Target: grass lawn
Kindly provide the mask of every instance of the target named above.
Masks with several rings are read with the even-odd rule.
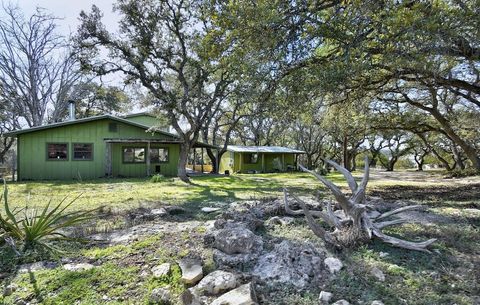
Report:
[[[285,296],[279,295],[268,304],[317,304],[319,290],[334,292],[335,299],[344,298],[355,304],[369,304],[374,300],[381,300],[386,304],[479,304],[480,252],[480,178],[443,179],[438,172],[404,172],[389,173],[373,171],[368,194],[381,197],[388,201],[405,200],[426,205],[431,219],[427,224],[409,224],[390,229],[387,233],[411,240],[438,238],[433,255],[393,248],[378,242],[335,254],[347,265],[333,280],[311,291],[291,291]],[[59,267],[53,269],[21,274],[9,279],[20,288],[13,295],[3,298],[0,294],[0,304],[13,304],[19,299],[47,304],[148,304],[151,291],[156,287],[170,285],[175,296],[186,288],[180,283],[178,267],[174,268],[168,277],[157,279],[143,273],[154,265],[165,262],[175,263],[176,259],[193,254],[202,256],[207,272],[214,269],[211,250],[204,247],[202,237],[204,231],[202,213],[192,213],[190,219],[179,218],[179,222],[197,221],[201,225],[179,232],[165,230],[160,233],[126,244],[114,245],[65,243],[62,248],[66,251],[58,258],[46,257],[51,260],[87,261],[97,266],[95,269],[72,272]],[[114,211],[110,216],[96,220],[96,224],[111,221],[112,215],[120,215],[141,207],[159,207],[165,205],[181,205],[191,211],[198,211],[201,206],[225,206],[238,200],[262,199],[280,196],[283,186],[301,194],[313,196],[317,190],[325,191],[323,187],[307,173],[234,175],[227,177],[194,177],[192,186],[175,179],[154,183],[146,179],[103,179],[80,182],[21,182],[9,184],[10,202],[16,206],[44,206],[51,198],[54,203],[66,196],[70,198],[83,194],[71,207],[74,211],[103,207]],[[270,236],[300,241],[318,241],[300,216],[291,226],[279,227],[268,233]],[[11,270],[15,256],[5,248],[0,248],[0,275]],[[386,276],[385,283],[371,277],[369,270],[373,267],[381,269]],[[337,172],[327,177],[346,189],[346,183]],[[167,225],[176,225],[178,220],[172,219]],[[46,259],[40,253],[36,259]],[[361,178],[360,172],[354,175]]]

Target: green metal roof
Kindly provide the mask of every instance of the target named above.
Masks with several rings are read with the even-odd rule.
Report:
[[[181,143],[178,135],[161,130],[153,129],[149,126],[130,121],[124,118],[120,118],[115,116],[109,115],[101,115],[99,116],[95,116],[79,119],[49,124],[30,128],[27,128],[10,132],[5,133],[2,135],[9,137],[13,137],[18,135],[37,131],[44,130],[66,126],[71,125],[99,120],[108,119],[119,122],[138,127],[147,130],[152,129],[153,132],[165,135],[174,138],[179,139],[179,143]],[[207,143],[197,142],[196,147],[206,147],[211,148],[218,149],[218,147]],[[134,114],[131,116],[139,115],[141,114]]]
[[[4,133],[4,137],[5,136],[9,137],[41,130],[43,130],[65,126],[94,121],[105,119],[108,119],[145,129],[150,129],[150,127],[145,125],[130,121],[129,120],[110,115],[101,115],[99,116],[95,116],[67,121],[49,124],[30,128],[27,128],[10,132]],[[178,135],[159,130],[154,130],[155,132],[169,136],[173,137],[178,138]]]

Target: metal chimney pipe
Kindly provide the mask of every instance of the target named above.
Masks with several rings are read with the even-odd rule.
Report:
[[[75,102],[74,100],[70,100],[68,101],[69,105],[69,120],[71,121],[75,120]]]

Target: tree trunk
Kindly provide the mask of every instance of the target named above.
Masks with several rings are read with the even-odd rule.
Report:
[[[472,163],[473,167],[478,170],[480,170],[480,157],[475,147],[469,144],[461,138],[456,133],[450,125],[447,119],[436,109],[430,109],[429,111],[432,115],[440,124],[443,128],[445,132],[450,138],[452,141],[462,148],[468,158]]]
[[[465,169],[465,165],[462,159],[462,157],[460,153],[455,144],[453,144],[452,147],[452,152],[455,162],[454,168],[458,169],[463,170]]]
[[[398,158],[397,157],[393,157],[391,158],[390,158],[386,166],[386,171],[389,172],[393,172],[394,170],[394,166],[398,160]]]
[[[212,173],[217,174],[218,174],[217,162],[217,158],[215,154],[213,153],[212,149],[208,148],[206,149],[207,153],[207,154],[211,161],[212,165]],[[219,152],[219,161],[220,159],[220,154]]]
[[[311,170],[312,168],[313,170],[312,154],[308,154],[308,153],[306,154],[307,160],[307,168]]]
[[[188,156],[191,146],[189,143],[182,143],[180,146],[179,160],[177,168],[178,173],[178,177],[183,181],[190,184],[190,180],[188,176],[186,171],[186,167],[188,159]]]

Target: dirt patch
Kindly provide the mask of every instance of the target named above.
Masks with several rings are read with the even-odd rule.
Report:
[[[369,195],[381,197],[385,200],[414,200],[423,201],[428,204],[435,204],[436,207],[441,202],[449,201],[466,202],[466,204],[461,207],[480,209],[480,202],[478,202],[480,195],[480,183],[475,184],[446,186],[430,186],[426,192],[425,187],[409,186],[386,186],[381,189],[377,189],[369,191]],[[458,203],[453,206],[458,207]]]

